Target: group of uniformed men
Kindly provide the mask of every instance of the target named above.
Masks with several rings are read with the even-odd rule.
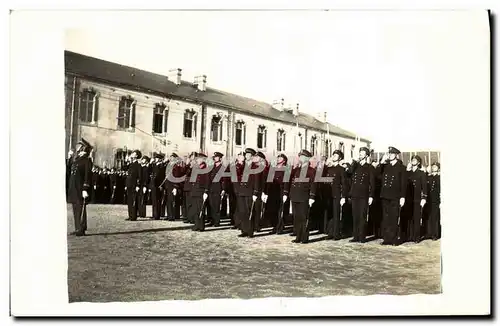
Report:
[[[154,153],[152,159],[142,155],[140,150],[131,151],[123,171],[101,170],[93,166],[89,156],[92,146],[83,139],[77,144],[76,153],[70,152],[67,159],[68,175],[68,201],[73,204],[73,211],[75,218],[75,235],[86,235],[86,202],[128,204],[128,221],[146,217],[146,205],[150,202],[152,206],[152,219],[181,220],[192,225],[193,231],[204,231],[207,220],[212,227],[220,227],[221,216],[230,218],[232,227],[241,230],[240,237],[252,237],[265,226],[272,226],[272,233],[283,234],[286,225],[292,222],[294,243],[308,243],[310,230],[316,230],[325,234],[327,239],[339,240],[349,235],[353,237],[350,242],[366,242],[370,234],[375,238],[383,238],[382,245],[397,245],[403,242],[418,242],[424,239],[438,239],[440,235],[440,164],[434,161],[429,172],[422,168],[422,160],[418,155],[413,156],[406,168],[398,157],[400,151],[392,146],[380,161],[371,162],[370,151],[366,146],[359,149],[359,159],[349,163],[343,162],[344,154],[336,149],[331,158],[323,157],[315,167],[311,163],[312,154],[305,149],[298,153],[298,162],[292,165],[285,154],[278,155],[276,164],[270,165],[264,154],[249,148],[238,154],[236,161],[229,164],[223,161],[223,153],[215,152],[210,161],[204,153],[192,152],[185,161],[174,152],[167,158],[164,154]]]

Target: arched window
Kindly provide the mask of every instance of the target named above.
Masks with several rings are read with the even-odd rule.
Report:
[[[258,126],[257,135],[257,147],[258,149],[262,149],[266,148],[267,144],[267,129],[264,125],[260,125]]]
[[[317,136],[315,135],[314,134],[311,138],[310,151],[313,156],[316,155]]]
[[[280,128],[277,133],[277,151],[285,151],[285,144],[286,134],[284,130]]]
[[[131,128],[135,127],[135,109],[136,101],[130,96],[124,96],[120,98],[119,106],[119,110],[117,119],[118,121],[118,128],[124,129]]]
[[[80,122],[87,123],[96,123],[98,118],[97,114],[98,106],[98,93],[94,89],[90,88],[86,88],[81,91],[79,95],[79,116]]]
[[[167,131],[168,113],[168,111],[165,104],[163,103],[157,103],[154,108],[153,119],[153,133],[166,133]]]
[[[246,125],[244,121],[240,120],[237,120],[235,126],[235,144],[238,146],[242,146],[246,144]]]
[[[217,142],[222,141],[222,135],[223,125],[222,114],[217,114],[212,116],[211,125],[211,133],[210,133],[212,141]]]
[[[196,136],[197,124],[197,116],[196,112],[192,109],[190,110],[186,110],[184,116],[184,120],[183,133],[184,137],[189,138],[195,138]]]

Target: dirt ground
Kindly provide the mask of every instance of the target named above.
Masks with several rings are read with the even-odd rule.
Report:
[[[441,293],[440,241],[425,241],[419,244],[406,244],[396,247],[381,246],[379,239],[363,244],[348,243],[348,239],[337,241],[321,241],[322,235],[312,235],[310,244],[293,244],[289,235],[268,235],[266,231],[252,239],[236,237],[239,232],[226,225],[217,229],[209,228],[203,233],[191,231],[189,225],[181,222],[142,220],[135,222],[125,221],[127,206],[88,205],[88,235],[84,237],[68,236],[68,255],[69,259],[68,280],[70,302],[146,301],[151,300],[191,300],[213,298],[307,297],[318,296],[387,294],[400,295],[424,293],[431,294]],[[73,231],[73,215],[68,205],[68,233]],[[150,205],[147,216],[151,215]]]

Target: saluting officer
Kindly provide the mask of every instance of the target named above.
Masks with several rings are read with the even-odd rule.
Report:
[[[264,153],[258,150],[255,156],[254,155],[253,162],[257,165],[263,165],[264,169],[257,174],[258,182],[258,197],[255,203],[255,218],[252,219],[253,223],[253,227],[256,232],[260,231],[261,225],[263,221],[261,221],[261,214],[263,209],[268,207],[264,207],[268,198],[267,191],[267,184],[266,182],[269,171],[269,164]],[[262,216],[262,220],[266,217]]]
[[[296,238],[291,242],[298,243],[308,243],[309,239],[309,222],[311,218],[309,215],[310,209],[314,202],[316,194],[315,169],[310,165],[310,161],[312,154],[308,151],[304,149],[299,153],[300,165],[292,170],[290,182],[288,182],[284,194],[283,201],[286,202],[289,194],[291,203],[294,222],[294,231],[296,234]],[[300,180],[306,178],[309,180]]]
[[[70,165],[70,174],[68,186],[68,202],[72,204],[73,213],[74,217],[75,231],[70,234],[80,236],[84,236],[87,229],[87,224],[86,201],[89,196],[89,192],[92,178],[92,163],[89,157],[92,146],[87,141],[82,138],[77,144],[76,153],[73,157],[69,159],[67,163]]]
[[[353,163],[353,171],[350,190],[350,194],[352,205],[353,227],[353,239],[349,242],[359,242],[364,243],[366,240],[366,225],[369,207],[372,203],[375,189],[375,172],[373,166],[368,163],[367,161],[370,150],[366,147],[361,147],[359,150],[359,162]]]
[[[427,193],[427,177],[425,172],[421,168],[422,160],[419,155],[414,155],[411,160],[407,168],[407,176],[408,178],[405,205],[407,208],[409,213],[408,217],[408,229],[407,233],[408,237],[407,241],[416,242],[420,242],[420,234],[422,223],[422,209],[426,203]]]
[[[185,181],[183,185],[183,204],[184,202],[183,210],[183,214],[185,218],[184,223],[189,223],[194,224],[195,220],[192,219],[192,215],[190,213],[190,199],[191,201],[190,194],[192,185],[189,181],[191,176],[192,170],[192,165],[195,164],[194,159],[199,155],[195,152],[191,152],[188,158],[187,157],[183,169],[183,173],[185,176]]]
[[[430,207],[429,208],[429,216],[427,226],[427,237],[435,240],[439,239],[440,215],[440,206],[441,202],[440,195],[440,163],[434,162],[431,167],[431,174],[427,178],[427,183],[428,199]]]
[[[405,204],[405,194],[407,181],[405,168],[398,159],[400,152],[396,147],[389,147],[389,156],[385,155],[382,163],[380,166],[381,170],[382,182],[381,195],[383,211],[383,245],[398,245],[398,231],[400,220],[401,209]]]
[[[137,221],[137,212],[139,197],[138,195],[140,190],[141,182],[141,167],[138,161],[142,156],[142,153],[138,150],[134,150],[130,156],[130,163],[128,167],[126,184],[127,194],[128,216],[127,221]]]
[[[163,192],[160,186],[165,178],[165,172],[162,166],[162,161],[164,158],[164,154],[158,153],[153,153],[153,157],[152,172],[150,184],[152,205],[152,218],[155,220],[159,220],[161,216],[161,212],[162,196]]]
[[[222,177],[217,182],[213,181],[219,172],[223,165],[221,161],[224,155],[218,151],[213,154],[214,165],[209,174],[209,209],[212,221],[212,226],[216,227],[220,226],[221,210],[220,212],[222,198],[225,194],[225,183]]]
[[[326,231],[327,231],[327,239],[340,240],[341,238],[341,222],[342,218],[341,213],[341,208],[345,203],[345,199],[347,195],[347,181],[345,168],[338,163],[344,159],[343,153],[339,150],[335,150],[333,153],[331,165],[326,168],[326,176],[333,179],[328,185],[328,189],[326,189],[325,194],[329,195],[329,198],[325,198],[325,203],[328,207],[327,211],[329,215]]]

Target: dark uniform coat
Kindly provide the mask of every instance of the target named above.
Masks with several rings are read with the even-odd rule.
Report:
[[[352,206],[353,228],[353,241],[365,242],[366,237],[366,226],[368,214],[369,202],[369,198],[374,198],[375,186],[375,170],[372,165],[366,163],[362,164],[358,163],[353,165],[354,168],[351,181],[350,194]]]
[[[70,175],[68,187],[68,202],[72,204],[75,226],[75,232],[79,233],[81,232],[85,232],[87,228],[87,219],[84,199],[82,195],[83,191],[90,193],[92,173],[92,163],[87,155],[75,157],[67,161],[70,166]]]

